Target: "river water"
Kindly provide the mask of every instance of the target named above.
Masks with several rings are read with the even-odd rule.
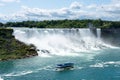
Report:
[[[12,34],[16,37],[15,38],[27,44],[34,44],[39,50],[38,52],[39,56],[34,57],[25,59],[21,59],[8,61],[0,62],[0,80],[120,80],[120,50],[119,48],[103,42],[100,37],[101,35],[100,29],[97,29],[96,35],[95,35],[88,29],[40,29],[32,28],[34,29],[24,28],[14,28],[14,33]],[[70,70],[60,71],[56,71],[56,64],[63,63],[67,63],[65,62],[70,62],[74,63],[74,68]]]

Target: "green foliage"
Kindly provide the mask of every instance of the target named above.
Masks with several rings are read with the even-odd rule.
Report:
[[[112,27],[112,23],[102,23],[104,24],[100,27],[103,28],[107,28]]]
[[[12,34],[13,30],[11,29],[7,29],[3,28],[5,29],[0,29],[0,60],[4,60],[15,59],[21,58],[28,57],[32,55],[37,55],[37,50],[36,52],[35,47],[32,45],[27,45],[15,39],[13,35],[12,37]],[[34,49],[31,50],[31,48],[34,48]]]
[[[0,23],[0,27],[3,27],[3,23]]]
[[[89,19],[85,20],[70,20],[64,19],[66,20],[51,20],[37,21],[30,21],[16,22],[8,22],[5,24],[0,24],[1,25],[7,27],[28,27],[33,28],[31,27],[42,28],[87,28],[89,23],[91,23],[94,27],[99,28],[120,28],[120,21],[104,21],[100,19],[92,20]]]

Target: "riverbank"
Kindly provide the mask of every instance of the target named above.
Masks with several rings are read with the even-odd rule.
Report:
[[[1,28],[0,29],[0,61],[8,60],[15,59],[27,58],[28,57],[37,56],[38,55],[37,52],[36,47],[33,45],[26,45],[26,44],[15,39],[16,38],[12,35],[13,33],[13,29]]]

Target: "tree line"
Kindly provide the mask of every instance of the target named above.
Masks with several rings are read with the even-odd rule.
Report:
[[[33,28],[31,27],[42,28],[88,28],[90,23],[91,24],[92,24],[93,27],[100,28],[120,28],[120,21],[105,21],[100,19],[92,20],[88,19],[84,20],[70,20],[64,19],[66,20],[51,20],[37,21],[27,21],[17,22],[13,22],[1,23],[0,21],[0,27],[26,27]]]

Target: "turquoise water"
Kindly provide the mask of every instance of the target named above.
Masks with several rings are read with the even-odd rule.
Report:
[[[106,49],[94,51],[86,52],[82,53],[78,53],[81,55],[79,56],[61,56],[43,57],[39,57],[39,56],[31,58],[26,59],[16,60],[0,62],[0,80],[120,80],[120,49],[116,48],[118,49]],[[55,70],[56,64],[60,63],[64,63],[66,62],[71,62],[75,63],[75,65],[74,69],[70,70],[62,71],[60,72]]]

